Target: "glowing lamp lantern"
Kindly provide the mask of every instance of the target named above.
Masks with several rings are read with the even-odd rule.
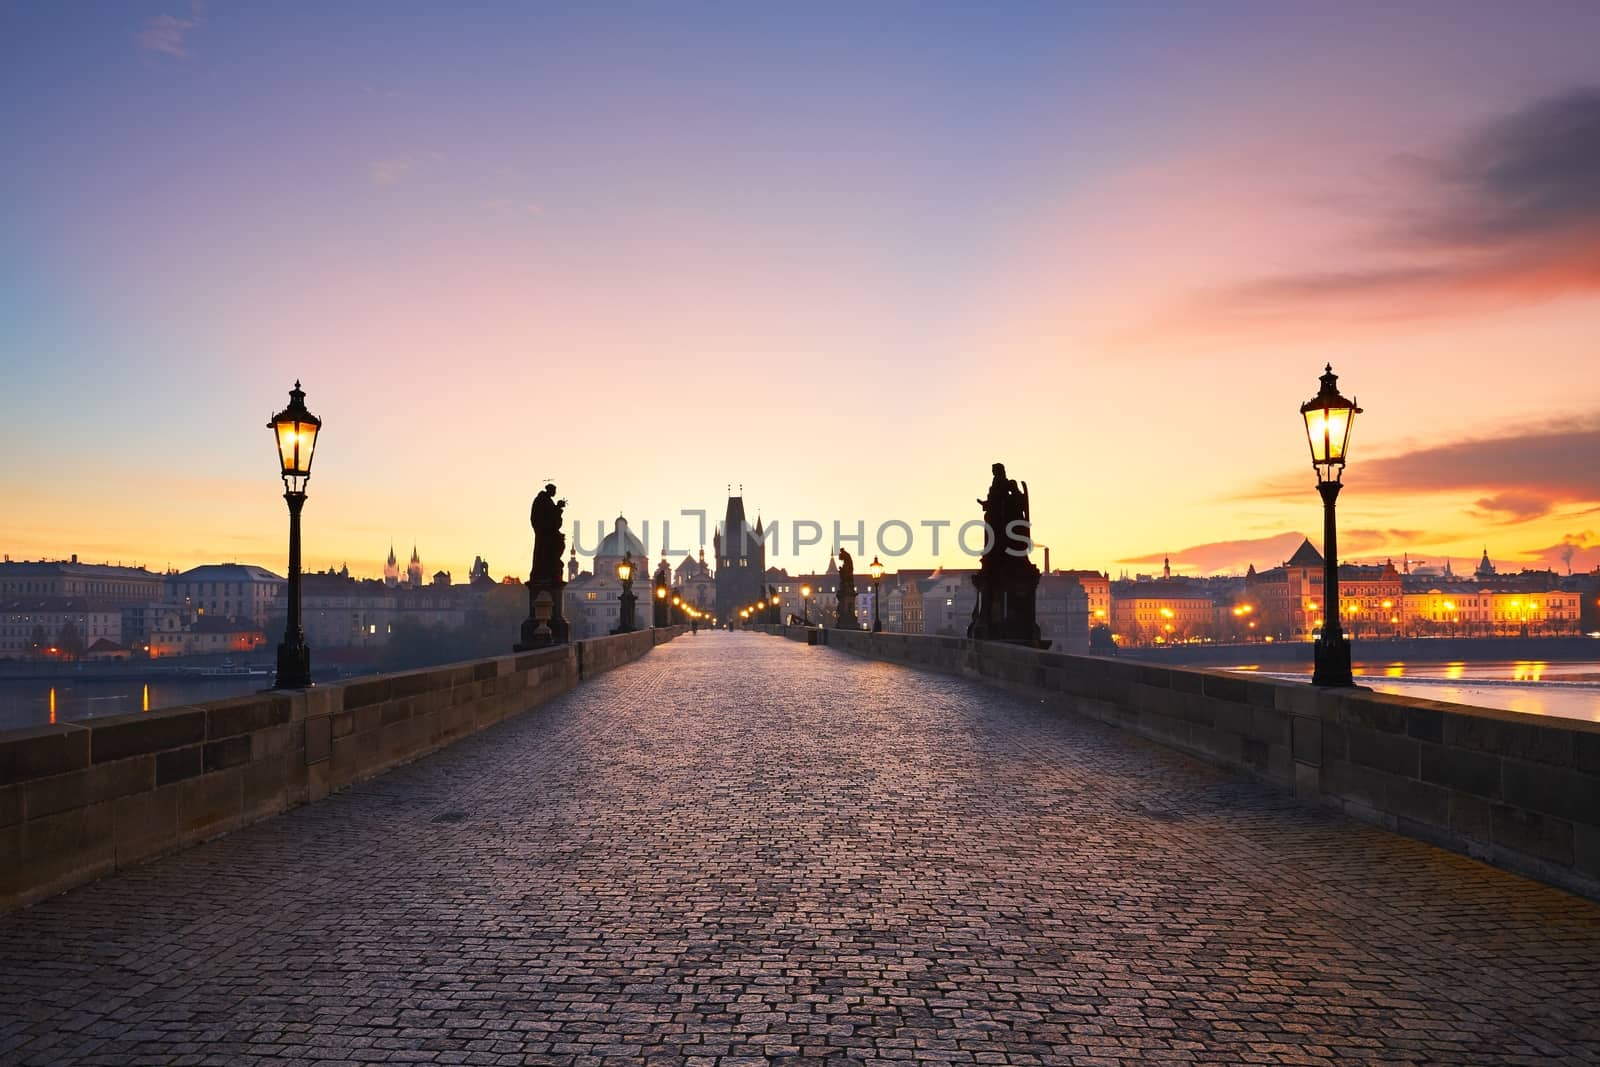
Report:
[[[633,568],[630,560],[626,558],[617,564],[616,571],[617,576],[620,581],[625,582],[631,581]]]
[[[321,423],[304,405],[304,394],[298,379],[290,393],[290,404],[271,419],[268,427],[274,432],[280,459],[280,466],[286,492],[304,494],[310,475],[315,446]]]
[[[885,572],[885,568],[879,559],[875,556],[869,566],[869,572],[874,582],[880,581]]]
[[[1354,402],[1343,397],[1336,387],[1337,378],[1329,364],[1320,379],[1321,387],[1318,394],[1300,407],[1305,424],[1313,463],[1320,481],[1339,481],[1346,461],[1350,436],[1355,416],[1362,411]]]
[[[655,595],[658,600],[665,600],[667,594],[665,586],[657,586],[655,590]]]

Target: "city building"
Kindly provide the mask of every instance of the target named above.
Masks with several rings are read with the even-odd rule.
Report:
[[[729,495],[723,525],[713,535],[714,555],[717,561],[714,578],[717,592],[716,615],[725,622],[738,620],[738,611],[766,597],[766,555],[762,524],[759,516],[753,529],[748,525],[742,496]]]
[[[286,580],[262,567],[232,563],[201,566],[167,576],[164,600],[197,615],[209,615],[246,620],[258,627],[264,626],[269,618],[279,610],[278,600],[286,588]]]
[[[122,604],[80,597],[34,596],[7,599],[0,603],[0,659],[78,659],[100,639],[122,645]]]
[[[1111,584],[1112,623],[1113,638],[1120,645],[1142,645],[1165,644],[1214,639],[1215,601],[1212,592],[1201,582],[1190,579],[1163,579],[1120,580]]]
[[[207,655],[256,652],[267,644],[267,637],[260,627],[244,620],[218,615],[194,617],[185,622],[174,617],[164,618],[160,627],[148,634],[148,655],[152,660],[180,656]]]
[[[26,598],[70,599],[108,604],[138,604],[163,600],[165,576],[145,569],[117,565],[81,563],[75,554],[68,561],[0,561],[0,602]]]
[[[621,621],[621,602],[622,584],[616,573],[617,565],[630,556],[633,569],[632,588],[635,598],[634,627],[642,629],[652,625],[652,567],[642,541],[630,531],[626,518],[618,515],[613,530],[600,541],[593,559],[593,570],[570,574],[577,561],[575,551],[569,562],[569,579],[564,591],[564,614],[569,625],[570,639],[575,640],[604,636],[616,629]]]
[[[1087,654],[1089,649],[1089,628],[1098,622],[1110,625],[1110,584],[1107,577],[1092,571],[1065,571],[1041,575],[1036,597],[1036,619],[1042,640],[1048,641],[1050,650],[1075,654]],[[1098,621],[1092,613],[1091,605],[1097,602],[1103,604]]]

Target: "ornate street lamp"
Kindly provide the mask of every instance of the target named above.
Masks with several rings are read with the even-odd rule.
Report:
[[[803,625],[809,626],[809,600],[812,594],[812,587],[808,584],[803,584],[800,590],[802,598],[803,608]]]
[[[658,579],[654,589],[655,603],[653,614],[653,626],[658,628],[667,625],[666,618],[666,607],[667,587]]]
[[[767,614],[770,623],[774,625],[780,625],[782,621],[780,608],[781,598],[776,592],[772,592],[768,602],[769,606]],[[773,587],[768,586],[769,590]]]
[[[277,672],[274,689],[306,688],[311,684],[308,648],[305,643],[301,617],[301,549],[300,518],[306,495],[315,444],[321,423],[304,405],[304,393],[298,380],[290,393],[290,404],[271,419],[267,427],[273,431],[280,458],[280,467],[290,519],[286,628],[278,651]]]
[[[636,598],[632,591],[633,567],[631,551],[626,553],[623,559],[617,564],[616,573],[621,585],[619,625],[612,633],[616,634],[629,633],[635,631],[635,608]]]
[[[1328,606],[1322,631],[1315,644],[1313,684],[1326,687],[1347,687],[1353,685],[1350,646],[1340,626],[1335,502],[1342,485],[1342,475],[1347,457],[1347,449],[1354,418],[1362,409],[1338,393],[1337,378],[1329,364],[1320,379],[1321,387],[1317,395],[1301,406],[1320,494],[1324,504],[1324,601]]]
[[[882,577],[885,572],[885,567],[875,555],[869,566],[869,571],[873,584],[873,613],[872,632],[881,632],[882,628],[879,605],[880,601],[880,585]]]

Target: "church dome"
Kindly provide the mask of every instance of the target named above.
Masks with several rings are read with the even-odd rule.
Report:
[[[636,561],[643,561],[646,555],[642,542],[629,531],[626,519],[619,515],[616,521],[614,531],[603,538],[595,552],[596,558],[622,557],[627,553],[631,553]]]

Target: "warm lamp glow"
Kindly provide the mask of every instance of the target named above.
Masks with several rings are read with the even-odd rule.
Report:
[[[288,492],[303,493],[310,474],[315,445],[321,421],[306,409],[300,382],[296,381],[295,386],[290,392],[290,404],[272,418],[268,426],[274,433],[280,457],[280,470]]]
[[[665,586],[658,586],[655,591],[656,598],[663,601],[666,597],[667,593]]]
[[[633,569],[630,559],[626,558],[617,564],[616,570],[617,576],[621,581],[626,582],[630,580],[632,576]]]
[[[1300,407],[1305,423],[1314,466],[1321,481],[1339,481],[1346,461],[1349,439],[1355,415],[1362,411],[1354,402],[1341,396],[1336,387],[1337,378],[1329,364],[1321,378],[1321,388],[1318,394]]]
[[[885,568],[879,559],[875,556],[869,566],[869,572],[874,581],[880,580],[885,572]]]
[[[809,599],[812,594],[812,588],[808,585],[802,585],[800,591],[803,598]]]

